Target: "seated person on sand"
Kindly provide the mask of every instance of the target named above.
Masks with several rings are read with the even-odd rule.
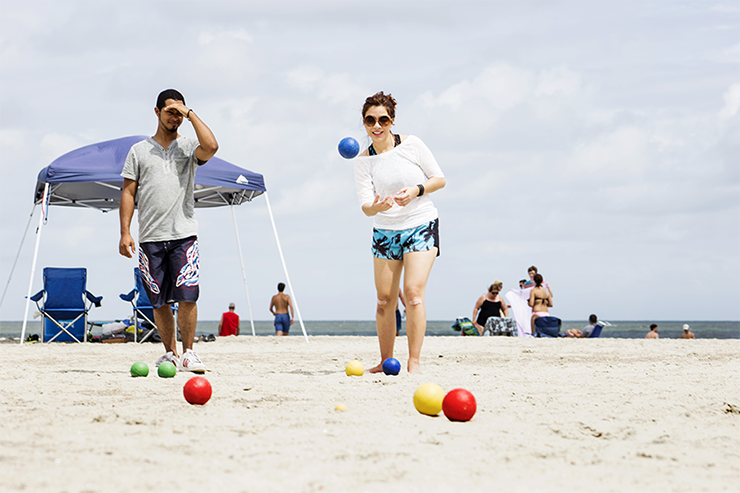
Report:
[[[658,329],[657,331],[658,326],[655,324],[651,324],[650,327],[650,332],[647,333],[645,337],[647,339],[657,339],[659,338]]]
[[[695,335],[694,333],[690,331],[690,327],[688,324],[684,324],[683,327],[683,332],[680,337],[680,338],[685,339],[695,339]]]
[[[531,290],[528,305],[533,309],[531,321],[532,332],[534,335],[535,321],[536,318],[550,316],[548,308],[553,306],[551,292],[546,288],[542,286],[543,279],[540,274],[536,274],[532,277],[536,286]]]
[[[594,314],[589,315],[589,324],[581,330],[575,329],[569,329],[565,331],[565,336],[573,338],[586,338],[590,337],[596,327],[598,320],[597,316]]]
[[[472,320],[474,325],[477,330],[479,335],[483,335],[486,322],[489,317],[508,317],[508,312],[507,305],[500,295],[503,285],[501,281],[495,280],[493,284],[489,287],[487,292],[478,299],[475,305]]]

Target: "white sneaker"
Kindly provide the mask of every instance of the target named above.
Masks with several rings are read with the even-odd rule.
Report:
[[[197,354],[188,348],[182,358],[180,368],[179,366],[180,371],[188,371],[196,373],[201,374],[205,373],[206,367]]]
[[[166,361],[173,363],[175,367],[179,367],[179,361],[178,357],[174,355],[173,351],[169,351],[155,362],[155,367],[159,367],[161,363],[165,362]]]

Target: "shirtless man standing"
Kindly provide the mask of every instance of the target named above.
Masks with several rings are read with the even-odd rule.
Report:
[[[650,327],[650,332],[647,333],[645,337],[647,339],[657,339],[659,338],[658,329],[657,331],[658,327],[656,324],[651,324]]]
[[[283,293],[285,286],[282,282],[277,285],[278,293],[271,298],[270,311],[275,317],[274,321],[276,336],[288,336],[290,327],[293,322],[293,308],[291,299],[289,295]]]

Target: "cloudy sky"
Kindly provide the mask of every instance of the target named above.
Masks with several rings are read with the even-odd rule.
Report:
[[[447,187],[432,197],[440,212],[442,254],[434,267],[427,292],[428,317],[440,321],[471,315],[475,301],[496,278],[512,289],[534,263],[554,288],[554,316],[584,321],[591,312],[606,320],[740,320],[740,9],[736,1],[392,1],[79,1],[0,0],[0,281],[4,290],[29,217],[37,173],[57,157],[80,146],[129,135],[152,135],[157,127],[153,109],[158,91],[174,86],[214,132],[220,144],[219,157],[264,175],[296,299],[304,320],[374,319],[375,300],[370,249],[371,220],[363,215],[356,198],[352,165],[335,152],[338,141],[349,134],[367,143],[359,116],[363,98],[379,90],[391,92],[399,102],[395,131],[419,136],[431,148],[447,177]],[[102,320],[126,317],[130,309],[117,295],[131,290],[133,262],[118,255],[118,214],[53,207],[43,233],[33,292],[40,290],[43,266],[87,266],[89,290],[106,298],[92,318]],[[243,318],[249,316],[230,209],[199,210],[202,278],[200,320],[218,319],[231,300]],[[269,320],[268,304],[277,282],[285,280],[263,197],[236,209],[254,319]],[[0,311],[1,320],[22,320],[32,261],[37,210]],[[186,121],[181,133],[195,135]]]

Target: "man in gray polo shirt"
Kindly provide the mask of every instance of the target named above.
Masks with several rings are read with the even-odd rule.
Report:
[[[118,249],[121,255],[131,258],[135,250],[135,243],[129,231],[138,192],[139,254],[139,266],[145,290],[154,309],[155,322],[165,348],[165,355],[157,360],[156,365],[169,360],[182,371],[205,372],[206,366],[192,350],[197,320],[197,301],[199,294],[199,257],[197,237],[198,224],[194,212],[194,180],[197,167],[206,163],[218,151],[218,144],[212,132],[185,103],[184,96],[174,89],[168,89],[159,94],[155,111],[158,122],[156,135],[134,145],[129,152],[121,175],[124,179],[120,209],[120,222],[121,236]],[[179,308],[178,319],[182,341],[182,358],[178,357],[174,318],[169,305],[177,301]],[[179,135],[178,130],[185,117],[190,121],[197,136],[196,140]]]

